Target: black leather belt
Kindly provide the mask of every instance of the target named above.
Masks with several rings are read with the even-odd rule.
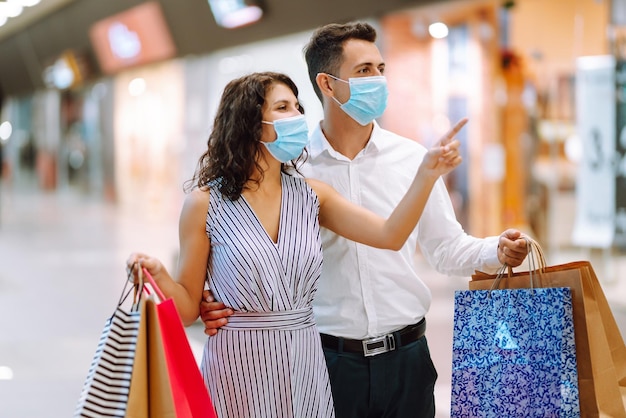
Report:
[[[419,323],[408,326],[395,332],[377,337],[361,340],[348,339],[325,334],[320,334],[323,347],[341,352],[357,353],[366,356],[372,356],[394,350],[410,343],[416,341],[424,336],[426,328],[426,322],[423,318]]]

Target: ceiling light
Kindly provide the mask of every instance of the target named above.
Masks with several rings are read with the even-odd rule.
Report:
[[[23,8],[22,5],[14,2],[8,2],[0,2],[0,16],[4,16],[10,18],[19,16],[22,12]]]
[[[435,22],[437,23],[432,23],[429,27],[429,32],[432,37],[437,39],[441,39],[447,37],[448,33],[448,29],[447,25],[441,22]]]
[[[0,366],[0,380],[12,380],[14,376],[13,371],[10,367],[6,366]]]
[[[1,124],[0,125],[0,141],[3,142],[7,142],[10,137],[12,133],[12,126],[10,122],[6,121]]]
[[[128,89],[131,96],[136,97],[140,96],[141,95],[145,92],[146,88],[146,83],[144,78],[139,77],[134,79],[129,83]]]
[[[14,3],[18,4],[24,7],[31,7],[37,5],[42,0],[7,0],[7,2]]]
[[[230,29],[248,25],[256,22],[260,20],[263,14],[263,9],[257,0],[208,0],[209,5],[214,16],[216,23],[221,26]]]

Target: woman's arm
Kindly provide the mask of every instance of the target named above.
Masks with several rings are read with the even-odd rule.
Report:
[[[408,191],[387,220],[349,201],[342,196],[330,186],[322,182],[312,179],[306,180],[317,194],[320,201],[320,225],[351,240],[375,247],[396,250],[400,249],[416,225],[420,218],[434,184],[440,176],[449,172],[460,164],[462,159],[459,153],[459,141],[454,139],[455,134],[466,124],[467,119],[463,119],[431,149],[426,154]]]
[[[180,252],[175,280],[168,272],[159,260],[142,253],[133,253],[126,262],[131,267],[137,261],[150,272],[157,284],[166,296],[173,298],[181,317],[182,321],[186,326],[191,324],[198,318],[199,308],[205,281],[210,249],[210,242],[205,229],[209,198],[209,192],[196,189],[186,197],[181,213],[179,223],[179,230]]]

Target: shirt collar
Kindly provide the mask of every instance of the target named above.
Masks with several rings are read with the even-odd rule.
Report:
[[[321,128],[321,120],[310,135],[308,150],[311,158],[315,158],[325,151],[335,158],[345,159],[346,157],[335,151],[326,138]],[[369,140],[364,149],[358,154],[356,158],[366,153],[377,152],[381,149],[383,139],[381,134],[382,130],[376,121],[374,123],[373,129]]]

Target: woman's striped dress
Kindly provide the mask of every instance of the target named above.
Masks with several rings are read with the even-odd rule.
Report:
[[[212,251],[209,268],[210,286],[216,298],[235,310],[228,323],[215,336],[208,338],[202,362],[202,371],[220,418],[322,417],[326,418],[334,416],[330,385],[318,331],[313,319],[312,302],[322,267],[322,253],[318,217],[319,203],[316,195],[303,179],[282,174],[282,198],[278,242],[274,243],[244,198],[233,201],[224,198],[216,188],[211,188],[207,227]]]

